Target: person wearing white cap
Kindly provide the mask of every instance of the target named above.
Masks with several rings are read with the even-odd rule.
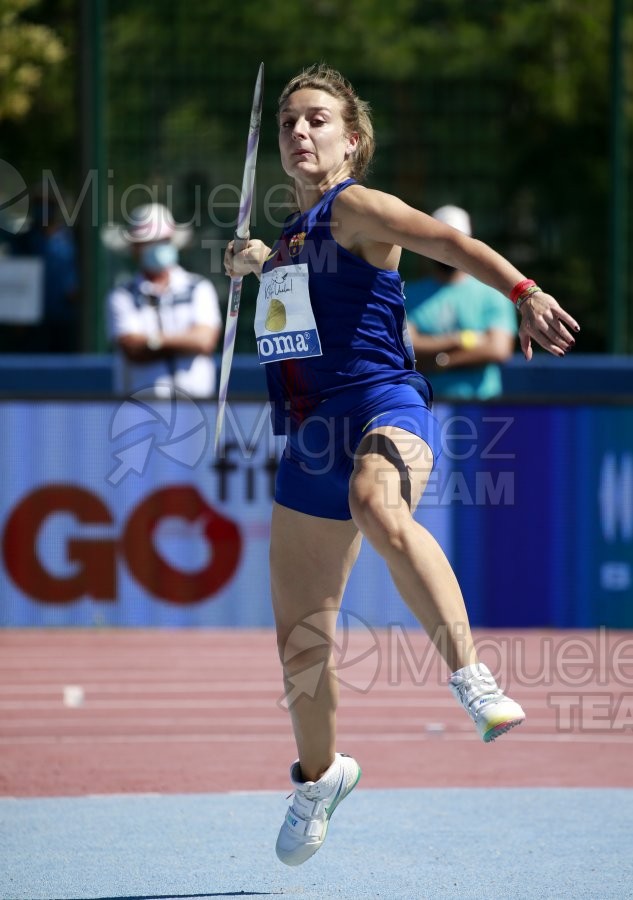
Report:
[[[209,280],[187,271],[178,264],[178,251],[187,244],[191,236],[190,228],[176,224],[169,209],[160,203],[141,205],[131,212],[128,226],[107,226],[102,235],[104,243],[112,250],[130,253],[138,269],[131,279],[113,289],[108,296],[109,332],[117,351],[114,374],[115,392],[120,395],[143,391],[158,397],[169,397],[175,387],[194,397],[211,397],[215,390],[216,372],[212,354],[218,342],[221,330],[221,315],[216,291]]]
[[[489,399],[502,394],[502,378],[500,365],[512,356],[517,332],[517,317],[513,307],[502,294],[465,273],[442,263],[433,262],[433,276],[406,285],[406,306],[410,334],[419,370],[431,375],[435,395],[461,399]],[[472,234],[470,216],[463,208],[446,204],[433,212],[432,217],[469,236]]]

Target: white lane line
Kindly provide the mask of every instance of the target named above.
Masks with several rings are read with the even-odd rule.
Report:
[[[287,712],[274,706],[269,716],[238,716],[205,718],[189,717],[144,717],[140,720],[123,717],[108,717],[98,718],[92,717],[12,720],[5,720],[0,727],[0,731],[10,738],[9,731],[26,731],[46,728],[51,729],[51,735],[59,734],[67,728],[84,729],[99,727],[105,728],[160,727],[179,729],[213,726],[249,725],[254,726],[276,725],[287,721]],[[347,721],[346,727],[371,727],[376,730],[393,728],[394,722],[400,727],[411,726],[421,728],[438,724],[450,731],[456,729],[468,731],[473,727],[465,716],[457,709],[456,714],[447,716],[443,719],[425,720],[424,716],[406,717],[356,717]],[[542,728],[556,728],[556,719],[553,715],[550,719],[529,717],[529,727]]]
[[[292,743],[291,734],[268,734],[220,733],[215,734],[157,735],[83,735],[54,737],[40,736],[22,737],[13,739],[0,737],[0,746],[31,745],[89,744],[192,743]],[[363,733],[347,732],[339,736],[340,742],[355,741],[378,743],[421,742],[482,742],[477,733],[470,732],[466,733],[445,732],[441,734],[417,733]],[[526,733],[514,732],[512,741],[547,743],[600,744],[614,746],[633,743],[633,734],[615,733],[594,734],[568,733]]]
[[[282,695],[279,689],[266,698],[261,697],[187,698],[116,698],[102,699],[96,698],[86,691],[83,706],[73,714],[80,715],[82,711],[115,710],[141,710],[232,709],[252,708],[257,709],[269,709]],[[393,710],[413,708],[421,710],[428,709],[450,709],[455,703],[448,694],[434,696],[424,691],[400,694],[390,697],[376,697],[373,690],[366,693],[347,690],[341,692],[340,711],[387,708]],[[35,711],[63,711],[68,714],[62,703],[62,690],[58,692],[59,700],[0,700],[0,711],[30,712]],[[521,696],[522,705],[527,711],[548,708],[546,694],[539,703],[537,698],[526,700]],[[570,692],[571,697],[582,697],[582,692]],[[552,694],[560,697],[564,692],[556,690]],[[618,700],[616,693],[612,700]]]
[[[228,680],[211,676],[206,680],[188,681],[181,676],[165,681],[150,680],[146,681],[103,682],[86,679],[78,679],[85,691],[95,694],[122,693],[142,693],[155,694],[162,693],[185,694],[233,692],[240,693],[277,691],[282,683],[281,676],[270,680],[254,679],[250,670],[247,678]],[[339,679],[343,695],[368,693],[391,698],[394,694],[413,695],[436,694],[440,696],[448,696],[448,686],[442,681],[433,680],[416,682],[409,679],[402,679],[396,682],[364,680],[359,673],[350,671],[345,678]],[[580,694],[608,690],[624,690],[633,688],[633,679],[627,681],[615,679],[607,683],[600,681],[586,682],[580,685],[549,682],[536,685],[524,685],[515,681],[502,683],[504,690],[535,699],[554,693]],[[57,695],[69,679],[57,677],[44,683],[6,682],[0,684],[0,698],[9,695]],[[363,684],[370,684],[369,690],[362,688]],[[7,701],[0,699],[0,704]]]
[[[205,682],[191,682],[187,681],[177,682],[159,682],[153,681],[143,682],[103,683],[79,679],[84,691],[96,694],[119,693],[186,693],[184,694],[231,692],[255,692],[278,691],[282,683],[281,678],[273,681],[221,681],[215,678]],[[15,694],[33,694],[54,695],[59,693],[64,684],[57,678],[55,684],[0,684],[0,696]]]
[[[276,726],[287,722],[287,713],[281,709],[273,708],[269,716],[254,716],[190,718],[152,718],[132,719],[119,717],[95,718],[78,718],[73,721],[69,719],[23,720],[25,721],[1,722],[0,733],[9,738],[11,732],[29,731],[44,728],[49,729],[51,734],[62,733],[66,728],[75,729],[89,729],[96,728],[130,730],[148,728],[167,728],[175,731],[208,727],[226,727],[246,725],[256,726]],[[373,724],[374,720],[369,718],[363,723],[368,726]],[[419,725],[420,719],[410,719],[411,723]],[[393,719],[389,720],[393,725]]]

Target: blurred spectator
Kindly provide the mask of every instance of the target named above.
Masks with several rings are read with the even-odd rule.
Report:
[[[21,257],[36,257],[42,259],[44,264],[43,307],[41,322],[33,325],[5,326],[4,331],[4,350],[11,352],[29,352],[60,353],[75,352],[78,348],[78,280],[75,239],[70,227],[65,223],[62,211],[56,199],[36,193],[30,201],[28,226],[26,230],[13,235],[10,251],[11,255]]]
[[[472,398],[487,399],[502,394],[502,380],[499,365],[512,356],[517,328],[516,314],[512,303],[500,293],[470,276],[445,264],[433,262],[434,276],[406,285],[406,308],[418,370],[430,376],[436,395],[466,399]],[[433,217],[470,236],[471,226],[469,214],[459,207],[448,205],[434,211]]]
[[[216,372],[212,356],[221,332],[221,316],[216,292],[210,281],[187,271],[178,264],[178,252],[191,238],[191,230],[175,223],[171,213],[165,206],[155,203],[137,207],[131,214],[128,228],[109,226],[104,232],[104,242],[112,249],[129,252],[138,270],[130,280],[112,290],[108,297],[109,331],[116,348],[115,363],[115,391],[120,395],[146,390],[152,396],[169,397],[174,385],[194,397],[211,397],[215,389]]]

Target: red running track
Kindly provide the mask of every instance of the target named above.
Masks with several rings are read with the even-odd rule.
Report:
[[[27,631],[0,631],[0,796],[65,796],[125,792],[185,793],[286,788],[294,749],[288,714],[280,707],[281,681],[273,632],[252,630],[102,631]],[[633,632],[477,632],[481,656],[527,712],[527,722],[493,744],[484,745],[446,687],[447,673],[422,632],[393,629],[374,633],[350,631],[343,636],[336,663],[341,687],[338,748],[356,756],[363,767],[363,787],[456,786],[633,786]],[[70,685],[83,689],[83,703],[74,707],[66,691]]]

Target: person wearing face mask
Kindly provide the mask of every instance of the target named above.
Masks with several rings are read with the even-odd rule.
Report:
[[[187,271],[179,263],[179,251],[190,239],[190,229],[176,224],[168,208],[158,203],[141,205],[131,212],[128,228],[112,228],[104,236],[105,243],[113,249],[128,249],[138,269],[131,279],[113,289],[108,296],[109,332],[116,351],[114,389],[119,396],[142,391],[152,396],[169,397],[175,387],[194,397],[211,397],[215,391],[216,377],[215,365],[211,355],[217,345],[221,329],[221,318],[216,290],[210,281]]]

